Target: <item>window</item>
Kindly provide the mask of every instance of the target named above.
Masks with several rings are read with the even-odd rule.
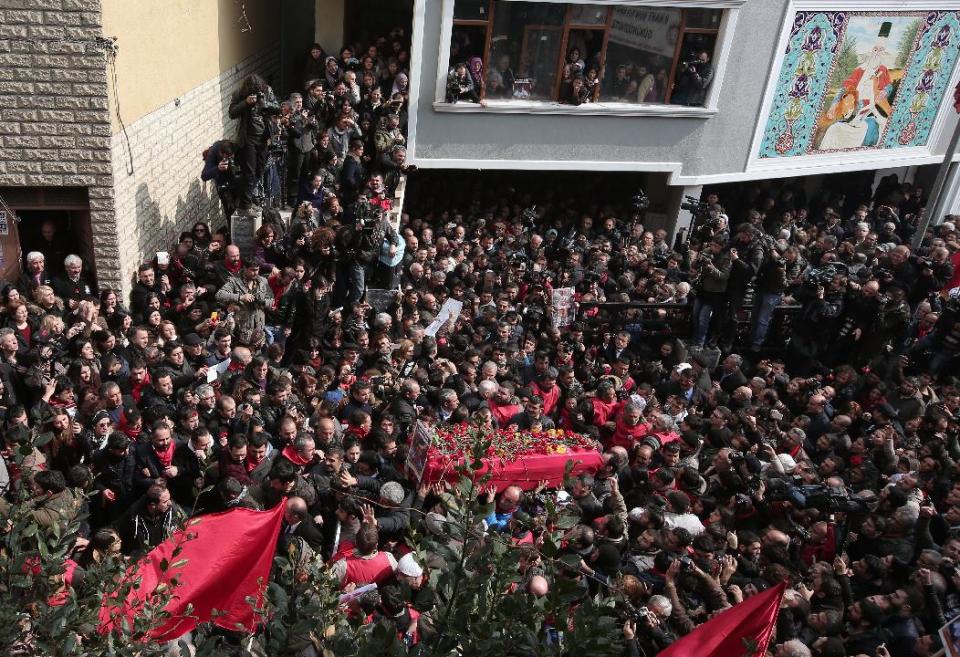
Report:
[[[455,0],[446,97],[447,103],[537,101],[575,105],[590,103],[669,104],[703,107],[714,74],[712,61],[723,16],[723,9],[665,7],[637,5],[573,4],[503,0]]]

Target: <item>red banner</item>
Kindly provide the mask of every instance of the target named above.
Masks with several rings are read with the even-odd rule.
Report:
[[[154,549],[127,572],[126,582],[140,581],[121,605],[106,599],[100,611],[101,631],[108,632],[119,627],[125,617],[133,627],[133,619],[155,592],[171,596],[164,609],[170,616],[149,631],[148,638],[160,642],[173,640],[194,629],[198,624],[211,621],[222,628],[252,632],[260,620],[254,609],[262,609],[285,506],[282,502],[270,511],[260,512],[241,508],[191,519],[184,527]]]
[[[762,657],[774,632],[780,605],[786,584],[782,583],[777,586],[746,599],[741,603],[720,613],[659,653],[658,657]]]

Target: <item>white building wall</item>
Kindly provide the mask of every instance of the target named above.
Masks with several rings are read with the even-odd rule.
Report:
[[[223,223],[217,195],[213,183],[204,183],[199,179],[203,164],[201,153],[217,140],[235,135],[235,124],[227,115],[229,99],[244,77],[255,72],[268,78],[278,70],[279,50],[275,47],[244,60],[241,64],[202,84],[128,126],[125,134],[121,129],[112,134],[112,163],[114,182],[117,231],[119,242],[119,264],[124,295],[129,291],[138,265],[154,256],[156,251],[168,249],[181,231],[189,230],[196,221],[209,221],[214,229]]]

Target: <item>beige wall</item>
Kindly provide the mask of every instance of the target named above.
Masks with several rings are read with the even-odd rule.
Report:
[[[338,54],[339,50],[343,44],[344,12],[345,0],[316,0],[315,25],[316,42],[322,46],[328,54]]]
[[[257,52],[279,43],[280,8],[276,2],[269,0],[181,0],[102,0],[103,35],[118,38],[119,53],[116,60],[118,91],[123,120],[128,126],[147,114],[233,67]],[[246,14],[251,30],[241,33],[241,6],[245,6]],[[115,132],[118,128],[111,78],[111,118]]]

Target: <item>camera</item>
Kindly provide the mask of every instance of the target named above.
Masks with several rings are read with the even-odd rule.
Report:
[[[227,173],[235,180],[239,180],[242,175],[241,169],[239,165],[233,156],[228,159],[228,166]]]
[[[695,215],[704,214],[708,213],[710,209],[709,204],[701,201],[695,197],[686,195],[680,205],[680,208],[688,211]]]
[[[650,205],[650,201],[644,190],[642,188],[631,198],[633,207],[638,214],[648,209]]]
[[[846,266],[841,263],[834,263],[826,266],[811,269],[807,272],[806,277],[809,282],[821,286],[826,287],[832,284],[833,280],[837,274],[846,274]]]
[[[894,273],[890,270],[882,267],[874,270],[873,273],[875,277],[879,280],[883,282],[891,282],[894,278]]]
[[[370,203],[365,199],[360,199],[355,203],[354,210],[354,217],[358,228],[361,232],[368,233],[372,233],[382,218],[382,209]]]

